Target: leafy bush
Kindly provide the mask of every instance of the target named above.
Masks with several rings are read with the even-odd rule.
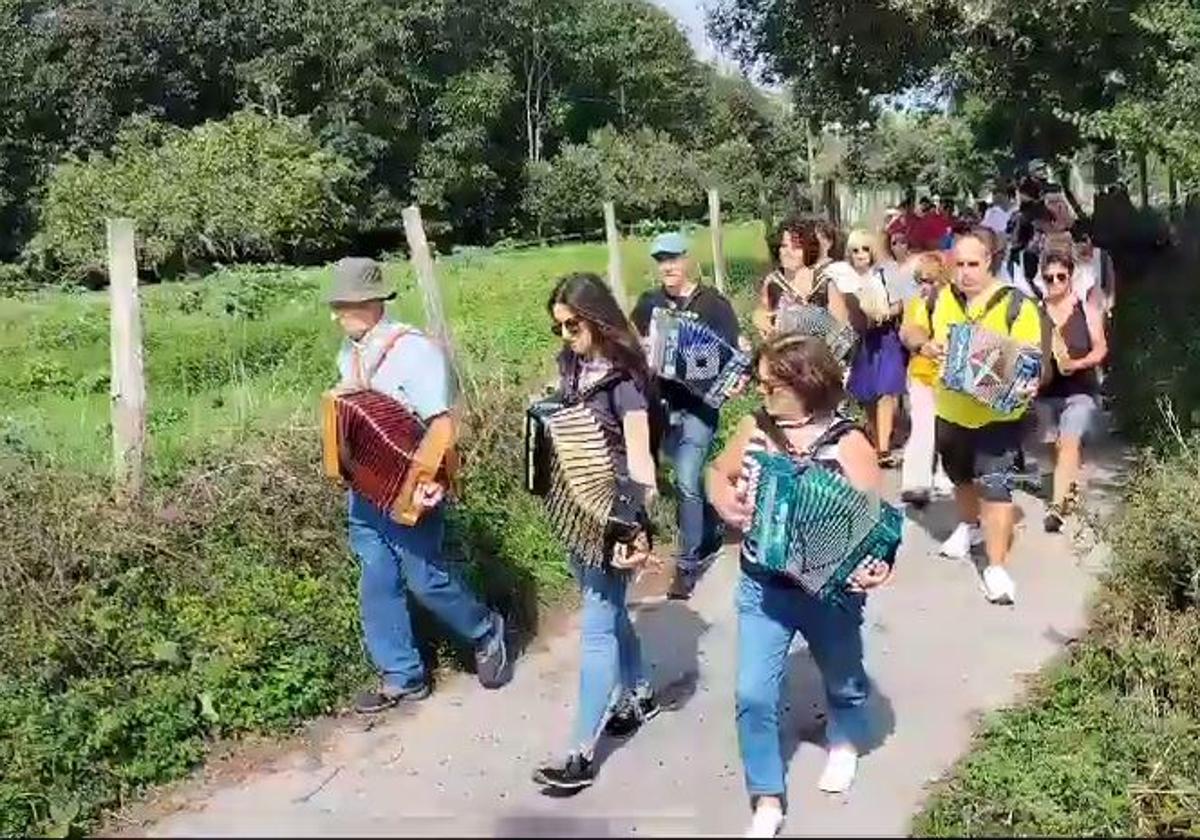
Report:
[[[138,221],[139,266],[156,274],[175,273],[209,261],[296,259],[324,253],[342,241],[349,224],[356,177],[346,160],[320,146],[303,121],[268,117],[248,111],[186,131],[140,119],[129,122],[110,155],[93,154],[88,160],[70,159],[58,165],[50,176],[40,211],[40,226],[29,251],[43,272],[52,273],[64,282],[93,280],[105,273],[105,217],[128,216]]]

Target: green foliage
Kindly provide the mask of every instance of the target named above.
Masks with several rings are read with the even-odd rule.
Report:
[[[270,260],[322,252],[336,244],[348,226],[353,175],[347,162],[320,147],[302,122],[242,112],[224,121],[209,123],[187,131],[135,121],[122,135],[111,156],[95,155],[86,161],[72,160],[59,165],[50,177],[41,210],[41,228],[30,249],[65,281],[79,281],[104,270],[105,217],[128,216],[139,221],[139,265],[158,274],[185,270],[201,261]]]

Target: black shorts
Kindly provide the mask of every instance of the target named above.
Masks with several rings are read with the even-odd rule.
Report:
[[[956,487],[977,480],[981,483],[981,496],[988,501],[1007,502],[1012,500],[1012,492],[1020,459],[1024,424],[1022,420],[990,423],[978,428],[966,428],[938,417],[936,421],[936,449],[947,476]]]

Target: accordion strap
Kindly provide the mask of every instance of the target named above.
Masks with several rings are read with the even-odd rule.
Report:
[[[835,416],[829,426],[802,453],[793,445],[776,419],[762,407],[754,413],[756,424],[775,446],[792,458],[799,461],[808,460],[823,447],[830,445],[858,427],[854,422],[844,417]]]
[[[416,331],[399,324],[392,334],[384,343],[378,358],[368,369],[364,368],[362,361],[362,351],[356,347],[353,354],[354,366],[354,372],[358,385],[364,388],[369,388],[371,380],[381,367],[393,348],[403,336]]]

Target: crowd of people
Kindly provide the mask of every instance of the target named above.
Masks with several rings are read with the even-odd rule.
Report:
[[[566,401],[587,406],[603,428],[618,478],[641,485],[648,506],[657,494],[659,460],[673,465],[679,532],[678,557],[667,597],[687,600],[729,536],[747,532],[755,512],[747,489],[759,452],[802,454],[864,493],[883,494],[885,471],[900,469],[901,503],[920,508],[940,494],[953,495],[959,522],[939,552],[964,559],[980,544],[987,560],[981,583],[987,602],[1013,604],[1017,588],[1006,568],[1014,531],[1013,487],[1035,439],[1047,445],[1054,476],[1044,528],[1058,531],[1077,495],[1082,445],[1095,421],[1114,285],[1111,270],[1089,241],[1086,223],[1072,219],[1036,176],[1013,188],[998,186],[991,202],[960,219],[952,200],[905,200],[880,231],[852,230],[845,237],[824,219],[794,214],[768,234],[774,268],[763,280],[752,322],[757,335],[750,370],[764,410],[743,420],[720,452],[711,458],[721,410],[649,368],[645,351],[652,313],[659,308],[689,312],[732,346],[750,347],[732,305],[718,290],[701,283],[683,234],[660,235],[650,248],[660,280],[626,316],[600,276],[569,274],[557,283],[546,306],[553,331],[560,340],[557,389]],[[867,592],[891,579],[893,566],[875,558],[856,569],[837,605],[821,599],[757,562],[754,540],[742,539],[736,593],[738,641],[734,719],[752,814],[746,836],[774,836],[784,823],[787,766],[780,746],[780,700],[787,653],[797,632],[803,636],[824,681],[828,708],[826,765],[818,785],[827,792],[846,791],[855,777],[870,683],[864,671],[861,627]],[[475,648],[479,679],[488,688],[500,688],[512,672],[502,616],[482,606],[446,568],[441,550],[445,488],[428,482],[415,491],[427,514],[412,528],[395,523],[351,490],[350,541],[362,564],[361,600],[366,645],[383,683],[355,701],[364,714],[429,695],[429,684],[412,638],[406,603],[408,591]],[[628,737],[659,712],[626,600],[631,576],[649,557],[623,553],[601,567],[571,557],[582,600],[579,698],[570,739],[561,759],[535,769],[534,781],[549,791],[576,791],[593,784],[599,739]],[[346,259],[336,266],[331,308],[347,337],[339,362],[344,382],[389,393],[427,421],[452,409],[453,387],[445,357],[432,341],[385,315],[386,291],[377,264]],[[952,326],[972,322],[1044,352],[1043,377],[1027,394],[1037,411],[1000,411],[943,386],[940,375]],[[778,313],[793,305],[817,306],[855,336],[849,354],[836,353],[820,337],[776,328]],[[895,444],[904,415],[910,432],[902,452]]]

